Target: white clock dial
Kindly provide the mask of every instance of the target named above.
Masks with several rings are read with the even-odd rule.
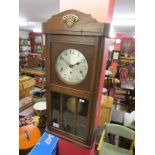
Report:
[[[61,81],[62,81],[67,84],[71,85],[75,85],[81,83],[86,77],[88,70],[88,64],[86,59],[83,54],[79,51],[75,49],[67,49],[63,51],[58,55],[58,56],[55,63],[55,67],[57,74]]]

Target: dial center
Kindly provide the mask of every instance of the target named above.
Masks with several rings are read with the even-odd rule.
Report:
[[[73,65],[70,64],[69,67],[72,68],[73,68]]]

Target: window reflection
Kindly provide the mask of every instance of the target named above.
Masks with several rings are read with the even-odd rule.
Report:
[[[63,130],[68,132],[72,132],[73,128],[73,119],[75,108],[75,99],[77,98],[69,96],[68,95],[64,95],[64,104],[63,108],[64,106],[63,113]]]
[[[52,126],[58,128],[59,128],[60,124],[59,126],[59,120],[60,120],[59,116],[60,110],[60,94],[55,92],[53,92],[52,95]]]
[[[84,99],[80,99],[79,97],[78,102],[78,110],[79,108],[77,115],[76,131],[76,135],[77,135],[81,137],[85,137],[86,133],[85,132],[86,126],[86,122],[88,107],[88,101]]]

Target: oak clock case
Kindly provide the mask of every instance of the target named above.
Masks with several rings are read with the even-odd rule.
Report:
[[[87,147],[91,147],[94,138],[95,132],[94,125],[95,127],[96,106],[101,72],[101,68],[103,60],[104,42],[104,37],[108,25],[101,23],[99,23],[89,15],[75,10],[68,10],[54,16],[45,23],[43,25],[43,31],[46,35],[46,47],[47,51],[46,56],[46,65],[47,97],[47,113],[48,117],[47,126],[47,131],[53,134],[70,141],[81,145]]]

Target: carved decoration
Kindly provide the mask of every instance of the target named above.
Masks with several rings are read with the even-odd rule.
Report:
[[[73,24],[79,20],[79,17],[77,15],[73,14],[68,14],[64,16],[63,17],[63,21],[66,22],[66,23],[68,27],[72,27]]]

